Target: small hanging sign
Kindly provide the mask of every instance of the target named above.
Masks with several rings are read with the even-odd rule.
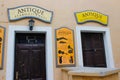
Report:
[[[25,18],[35,18],[39,20],[41,20],[48,23],[51,23],[53,15],[53,12],[51,11],[49,11],[40,7],[32,5],[23,5],[25,6],[21,6],[13,8],[8,8],[8,17],[10,21],[13,21]]]
[[[3,59],[4,49],[3,51],[4,43],[4,37],[5,29],[4,28],[0,26],[0,69],[2,69],[3,65]]]
[[[88,22],[97,22],[103,25],[107,26],[108,24],[108,16],[99,12],[91,10],[85,10],[87,11],[77,12],[76,11],[75,16],[78,24],[82,24]]]
[[[56,29],[55,33],[56,31],[56,49],[57,47],[56,51],[56,55],[57,59],[56,57],[57,67],[64,66],[75,66],[75,59],[74,44],[74,37],[73,30],[66,28],[58,28],[60,29]]]

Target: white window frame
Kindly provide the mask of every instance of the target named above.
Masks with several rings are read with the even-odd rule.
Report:
[[[53,60],[52,45],[52,28],[50,27],[43,27],[35,26],[32,32],[31,30],[30,32],[29,27],[30,26],[21,26],[15,25],[11,25],[9,26],[8,39],[8,43],[7,58],[7,64],[6,69],[7,67],[6,72],[6,80],[13,80],[14,78],[13,79],[14,75],[14,57],[15,51],[14,53],[15,49],[14,51],[15,47],[15,32],[23,32],[38,33],[46,33],[46,52],[45,50],[46,54],[46,80],[54,80],[53,67]]]
[[[97,33],[101,33],[105,34],[103,35],[105,50],[106,60],[107,68],[114,68],[114,64],[112,51],[111,40],[110,36],[110,32],[109,28],[102,27],[98,27],[86,26],[77,26],[76,29],[76,34],[77,36],[76,35],[77,39],[78,55],[78,66],[83,67],[84,67],[83,62],[83,58],[82,45],[81,36],[81,32],[86,32]]]

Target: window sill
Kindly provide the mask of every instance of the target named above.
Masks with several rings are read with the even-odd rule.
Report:
[[[68,75],[77,76],[99,76],[101,77],[104,76],[102,77],[106,76],[118,73],[119,71],[120,73],[120,69],[118,68],[95,68],[85,67],[81,68],[77,67],[74,67],[70,68],[62,68],[62,72],[65,72],[63,71],[67,72]]]

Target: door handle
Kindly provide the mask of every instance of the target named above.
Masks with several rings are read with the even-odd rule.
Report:
[[[84,51],[96,51],[93,49],[84,49]]]
[[[98,50],[94,49],[94,53],[95,52]]]
[[[16,80],[18,80],[18,76],[19,74],[17,70],[16,75]]]
[[[96,49],[82,49],[85,51],[91,51],[96,52],[98,50]]]

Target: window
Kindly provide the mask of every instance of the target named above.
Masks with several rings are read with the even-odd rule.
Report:
[[[112,50],[110,38],[110,32],[108,28],[98,27],[83,27],[77,26],[76,28],[77,42],[78,46],[77,44],[78,48],[78,54],[79,66],[82,67],[101,67],[114,68],[113,58],[112,54]]]

